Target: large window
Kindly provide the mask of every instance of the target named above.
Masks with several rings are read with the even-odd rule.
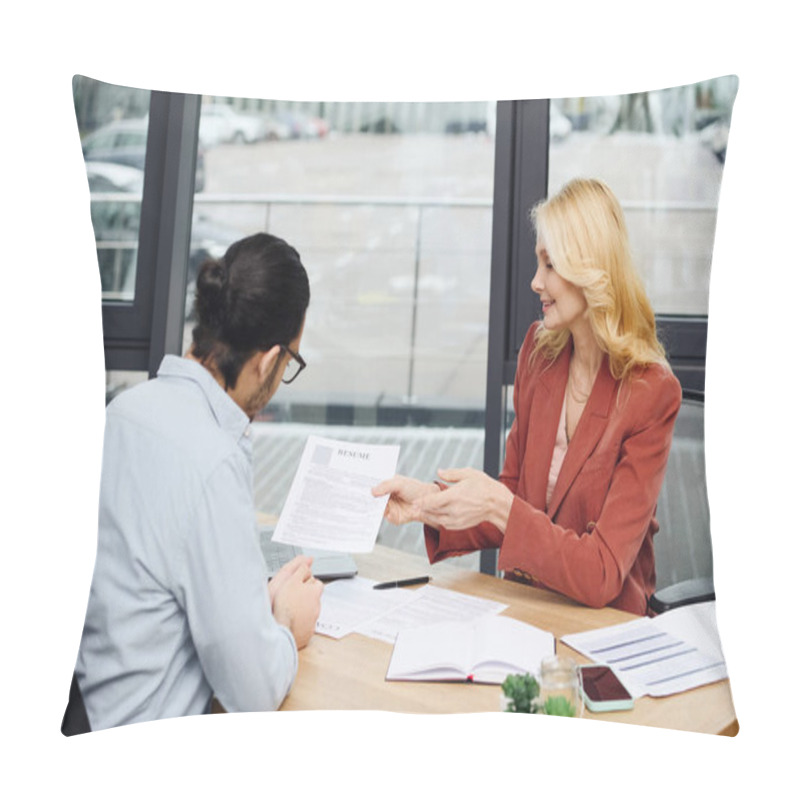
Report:
[[[292,103],[222,97],[197,98],[195,118],[189,105],[176,112],[173,97],[154,95],[149,111],[136,106],[137,129],[164,125],[164,113],[180,131],[194,126],[196,155],[179,146],[168,156],[170,128],[158,140],[151,128],[146,160],[130,167],[130,186],[92,186],[92,207],[103,282],[104,313],[134,306],[138,295],[137,282],[149,277],[155,287],[152,305],[181,286],[179,343],[150,334],[145,371],[131,371],[106,339],[110,396],[154,372],[162,352],[186,351],[191,342],[194,281],[203,259],[220,256],[234,240],[260,230],[283,237],[298,249],[311,279],[312,297],[301,350],[309,367],[294,385],[283,388],[256,421],[255,493],[258,510],[268,519],[278,516],[308,434],[401,444],[399,471],[431,480],[440,465],[482,466],[491,249],[494,146],[490,103]],[[171,182],[157,177],[158,163],[164,173],[172,166],[176,199],[170,220],[163,194],[159,222],[152,228],[145,186]],[[418,526],[397,530],[385,524],[378,542],[419,552],[424,548]],[[99,95],[126,91],[78,78],[75,94]],[[180,193],[180,167],[195,157],[191,197]],[[126,252],[126,269],[113,272],[104,266],[104,250]],[[127,211],[127,228],[105,226],[105,218]],[[146,242],[155,239],[154,266],[142,255]],[[179,220],[190,220],[182,252]],[[175,314],[165,316],[161,328],[172,326]],[[156,310],[149,329],[155,330],[159,316]],[[463,560],[477,565],[477,555]],[[94,169],[87,153],[87,172]]]
[[[718,200],[732,107],[737,87],[736,77],[726,77],[694,85],[631,95],[498,104],[498,172],[506,177],[496,188],[495,225],[500,234],[493,242],[492,312],[487,403],[485,469],[496,475],[503,460],[505,438],[514,415],[508,388],[513,382],[517,355],[529,325],[541,312],[538,300],[529,285],[535,268],[534,237],[529,213],[535,203],[554,192],[573,177],[597,177],[606,181],[618,196],[625,212],[635,263],[643,277],[673,369],[685,389],[704,390],[709,280]],[[481,569],[493,573],[496,557],[488,551],[481,556]]]
[[[295,104],[206,97],[201,108],[200,139],[206,150],[207,184],[194,200],[193,240],[213,246],[262,229],[283,237],[299,250],[312,281],[312,299],[302,348],[310,368],[282,401],[298,417],[300,407],[338,409],[327,413],[382,419],[436,408],[480,411],[484,404],[494,144],[487,131],[488,104]],[[187,304],[189,309],[198,261],[190,265]]]
[[[503,361],[502,374],[494,383],[506,385],[513,382],[516,356],[530,322],[540,313],[539,303],[529,288],[534,266],[534,239],[529,213],[534,204],[575,176],[598,177],[608,182],[622,202],[629,228],[635,263],[642,274],[657,315],[659,330],[673,367],[685,387],[703,391],[704,383],[709,279],[719,191],[731,112],[738,81],[734,76],[688,86],[624,96],[525,101],[498,104],[498,167],[505,176],[495,200],[495,222],[501,235],[493,239],[495,272],[492,290],[501,295],[496,313],[506,316],[502,324],[492,315],[500,330],[491,357]]]
[[[124,88],[79,78],[75,80],[74,93],[77,119],[91,196],[91,216],[96,240],[103,301],[132,303],[134,299],[141,205],[144,185],[144,172],[150,91]]]
[[[183,318],[182,308],[188,259],[191,201],[196,185],[202,185],[204,165],[197,143],[198,97],[120,87],[77,76],[73,80],[76,113],[91,193],[91,210],[97,244],[97,259],[100,270],[105,355],[108,372],[120,371],[153,374],[163,353],[179,350]],[[117,385],[110,379],[109,394],[123,387],[127,378]]]
[[[232,241],[259,230],[279,235],[297,248],[310,274],[312,297],[301,350],[309,366],[297,383],[282,388],[257,422],[256,500],[265,516],[278,516],[307,434],[401,443],[399,471],[428,480],[443,466],[475,466],[496,475],[511,411],[506,400],[523,334],[540,309],[530,288],[534,243],[529,214],[532,205],[575,175],[595,175],[609,182],[626,209],[636,261],[644,275],[675,369],[684,384],[703,388],[709,268],[725,140],[736,81],[727,79],[641,95],[490,103],[307,103],[143,92],[75,78],[75,104],[86,155],[102,289],[109,396],[154,372],[164,352],[183,352],[190,346],[194,281],[203,258],[220,256]],[[422,551],[419,525],[397,530],[384,525],[378,542]]]
[[[298,250],[310,276],[312,294],[301,351],[309,367],[292,387],[283,387],[263,414],[271,423],[257,427],[256,502],[263,514],[278,516],[308,433],[357,440],[401,443],[399,471],[428,480],[438,467],[453,463],[482,467],[491,241],[494,148],[487,116],[493,111],[488,103],[287,103],[207,96],[201,105],[199,136],[206,157],[205,189],[195,195],[192,239],[214,256],[221,245],[260,230],[283,237]],[[419,525],[400,530],[384,524],[378,542],[422,552]],[[184,349],[191,343],[191,296],[199,262],[192,254],[187,285]]]
[[[551,102],[550,113],[558,133],[551,140],[549,151],[549,191],[555,191],[572,177],[589,175],[606,180],[620,198],[629,228],[634,260],[643,276],[651,302],[658,315],[707,316],[709,281],[718,200],[732,106],[737,86],[736,77],[725,77],[693,85],[621,96],[558,99]]]

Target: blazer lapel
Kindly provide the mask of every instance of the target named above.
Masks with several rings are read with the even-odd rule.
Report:
[[[574,434],[570,442],[556,482],[548,511],[549,516],[553,518],[570,487],[591,454],[605,429],[617,388],[617,384],[608,369],[608,359],[605,355],[585,408],[581,416]]]
[[[543,369],[538,380],[540,391],[534,391],[530,411],[528,437],[529,447],[536,447],[537,457],[531,461],[532,468],[528,484],[532,493],[530,499],[534,507],[542,509],[546,508],[546,496],[549,473],[565,391],[572,345],[571,340],[551,365]]]

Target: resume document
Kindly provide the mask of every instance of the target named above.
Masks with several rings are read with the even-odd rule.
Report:
[[[370,552],[374,546],[389,497],[376,498],[370,493],[373,486],[395,475],[400,446],[348,442],[309,436],[273,537],[274,541],[305,547],[350,552]]]

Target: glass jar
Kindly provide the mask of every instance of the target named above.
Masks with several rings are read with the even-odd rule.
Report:
[[[580,674],[576,662],[565,656],[555,655],[542,659],[539,704],[541,713],[563,716],[571,716],[580,717],[583,713],[583,706],[580,682]]]

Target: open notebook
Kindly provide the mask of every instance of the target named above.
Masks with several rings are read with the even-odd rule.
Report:
[[[508,675],[518,673],[539,674],[542,659],[555,653],[555,639],[551,633],[510,617],[488,614],[475,619],[448,621],[417,627],[401,629],[397,635],[392,656],[385,680],[410,681],[468,681],[478,683],[502,684]]]
[[[357,572],[357,566],[351,554],[340,552],[297,547],[293,545],[271,541],[275,527],[263,526],[259,528],[259,542],[269,577],[273,576],[282,566],[298,555],[304,554],[313,557],[312,572],[315,577],[321,580],[329,580],[353,577]]]

